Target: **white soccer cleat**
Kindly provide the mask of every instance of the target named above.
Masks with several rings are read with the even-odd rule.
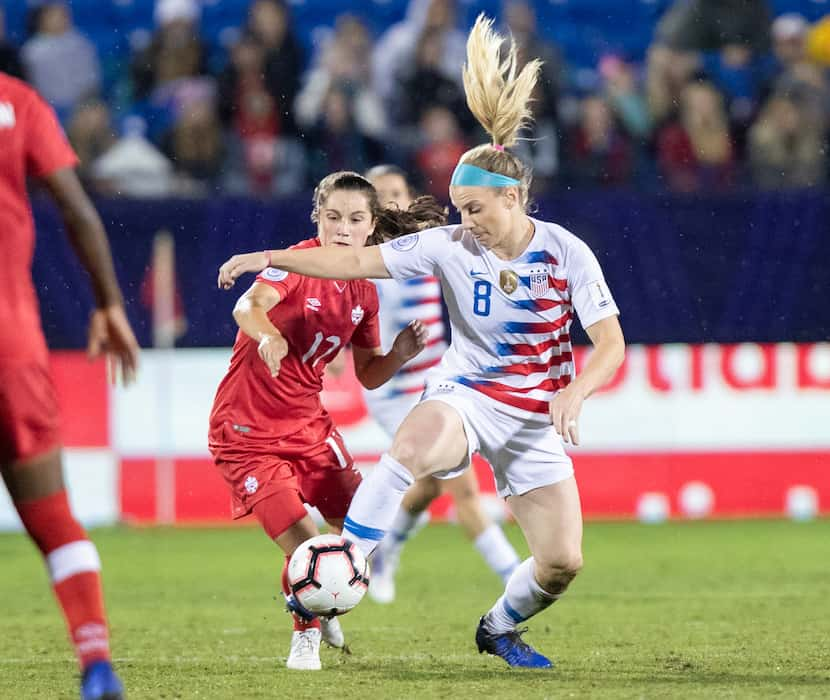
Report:
[[[294,670],[321,670],[320,652],[321,633],[319,629],[312,628],[304,631],[293,631],[289,656],[286,662],[286,668]]]
[[[388,604],[393,602],[396,594],[395,579],[399,557],[384,550],[382,544],[376,551],[371,561],[372,571],[370,578],[368,590],[369,597],[377,603]]]
[[[320,618],[322,639],[325,643],[332,647],[340,649],[345,648],[345,638],[339,620],[334,618]]]

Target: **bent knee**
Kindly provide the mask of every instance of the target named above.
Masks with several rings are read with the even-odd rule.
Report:
[[[537,568],[542,578],[546,581],[566,582],[572,580],[580,571],[583,567],[583,557],[580,550],[576,550],[569,552],[562,552],[548,558],[537,560]],[[544,581],[539,582],[544,586]]]

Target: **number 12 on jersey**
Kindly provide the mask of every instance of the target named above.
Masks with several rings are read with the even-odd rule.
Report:
[[[325,340],[329,345],[323,352],[318,355],[311,364],[312,369],[321,360],[327,356],[337,351],[341,343],[340,337],[336,336],[332,336],[324,337],[324,333],[317,331],[314,341],[309,349],[302,357],[302,362],[305,363],[311,359],[320,348],[321,344]]]
[[[488,316],[490,313],[492,286],[490,282],[482,280],[477,280],[474,285],[473,308],[474,315],[483,316]]]

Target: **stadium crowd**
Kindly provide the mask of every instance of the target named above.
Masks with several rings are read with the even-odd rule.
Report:
[[[200,28],[202,5],[196,0],[155,0],[152,31],[132,30],[121,53],[92,40],[73,21],[71,5],[61,0],[29,2],[26,38],[17,47],[5,34],[0,9],[0,69],[31,82],[56,110],[81,161],[80,172],[89,188],[101,194],[136,196],[288,195],[306,190],[327,173],[342,169],[363,170],[378,162],[393,162],[420,176],[420,189],[443,199],[458,156],[484,138],[466,106],[460,81],[467,27],[454,0],[409,0],[405,18],[376,32],[360,14],[340,13],[303,42],[285,0],[241,0],[228,4],[238,9],[242,24],[209,39]],[[677,0],[666,3],[650,41],[639,54],[616,49],[613,36],[591,65],[574,64],[537,22],[534,2],[503,0],[499,21],[516,38],[522,62],[538,57],[546,61],[534,103],[535,124],[514,152],[534,166],[536,191],[557,187],[631,186],[688,192],[717,191],[746,186],[780,189],[822,186],[830,173],[827,144],[830,109],[830,15],[811,22],[794,11],[777,15],[768,0]]]

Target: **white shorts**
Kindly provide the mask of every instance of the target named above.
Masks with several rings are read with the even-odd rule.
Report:
[[[499,496],[521,495],[533,489],[562,481],[574,475],[572,460],[564,451],[562,441],[551,424],[542,421],[534,422],[508,414],[498,402],[468,387],[449,381],[428,381],[422,400],[438,400],[454,408],[461,415],[468,443],[468,456],[458,469],[435,475],[440,478],[453,478],[469,467],[472,454],[478,452],[490,463]]]

